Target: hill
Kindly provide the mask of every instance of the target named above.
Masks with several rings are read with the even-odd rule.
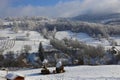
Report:
[[[75,17],[72,18],[73,20],[77,20],[91,22],[99,23],[108,24],[116,24],[114,23],[119,24],[120,24],[120,13],[114,13],[112,14],[87,14],[79,15]]]

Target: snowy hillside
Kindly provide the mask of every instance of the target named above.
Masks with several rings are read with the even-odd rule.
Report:
[[[107,46],[111,44],[105,39],[98,40],[89,36],[88,34],[84,33],[75,33],[68,31],[61,31],[57,32],[55,37],[60,40],[64,39],[65,38],[71,39],[70,38],[79,40],[80,41],[86,43],[90,45],[94,45],[94,46],[98,45]]]
[[[3,37],[9,37],[9,39],[16,39],[15,42],[15,43],[14,47],[6,51],[13,51],[18,53],[22,50],[20,49],[23,49],[24,45],[28,45],[32,47],[32,50],[29,52],[37,52],[38,50],[39,42],[42,42],[44,47],[48,46],[49,44],[50,46],[49,40],[45,39],[41,34],[35,31],[18,31],[18,33],[13,32],[10,28],[6,28],[8,29],[0,30],[0,36]],[[70,31],[58,31],[55,36],[55,38],[56,38],[60,40],[61,40],[65,38],[71,39],[71,38],[75,40],[76,38],[79,42],[80,41],[93,46],[101,45],[109,48],[110,46],[111,48],[109,41],[103,38],[100,40],[93,38],[87,34],[85,33],[74,33]],[[120,37],[110,37],[118,43],[118,45],[120,45]],[[29,36],[26,35],[29,34]],[[1,39],[0,41],[2,41]],[[117,47],[119,48],[119,46]]]
[[[120,44],[120,36],[119,35],[117,36],[110,37],[117,42],[119,46]]]
[[[87,14],[79,15],[77,16],[72,18],[73,20],[77,20],[91,22],[95,22],[105,24],[116,24],[120,23],[120,14],[118,13],[115,13],[111,14]]]
[[[18,31],[18,33],[16,33],[12,31],[10,30],[12,29],[3,29],[5,30],[0,30],[0,36],[3,37],[9,37],[9,39],[16,39],[15,42],[15,43],[14,47],[6,51],[13,51],[18,53],[22,48],[23,50],[24,45],[28,45],[32,47],[32,50],[29,52],[37,52],[38,50],[39,43],[42,42],[44,47],[47,45],[49,45],[49,40],[48,40],[44,38],[43,37],[41,34],[35,31]],[[29,36],[26,35],[29,34]],[[0,41],[2,41],[1,39]]]
[[[25,80],[120,80],[120,66],[118,65],[112,65],[110,66],[83,66],[69,67],[65,67],[66,72],[64,73],[58,74],[42,75],[40,73],[41,69],[32,69],[28,70],[14,71],[8,72],[11,73],[23,75],[25,76]],[[49,68],[51,72],[56,68]],[[0,74],[3,75],[1,72]],[[6,74],[5,71],[4,73]]]

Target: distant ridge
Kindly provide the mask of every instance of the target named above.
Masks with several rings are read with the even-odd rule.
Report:
[[[120,13],[113,13],[111,14],[85,14],[76,16],[71,19],[74,20],[85,21],[90,22],[100,23],[107,24],[111,24],[111,22],[120,22]]]

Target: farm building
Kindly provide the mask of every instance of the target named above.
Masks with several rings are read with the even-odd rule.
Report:
[[[9,80],[24,80],[24,76],[23,76],[16,74],[9,73],[6,75],[6,79]]]

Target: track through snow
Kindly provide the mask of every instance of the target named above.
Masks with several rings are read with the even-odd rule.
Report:
[[[102,66],[81,66],[69,67],[65,67],[66,72],[64,73],[58,74],[42,75],[40,73],[41,69],[34,69],[26,70],[16,71],[12,71],[12,73],[21,74],[25,76],[25,80],[120,80],[120,65],[106,65]],[[51,72],[56,68],[49,68]]]

